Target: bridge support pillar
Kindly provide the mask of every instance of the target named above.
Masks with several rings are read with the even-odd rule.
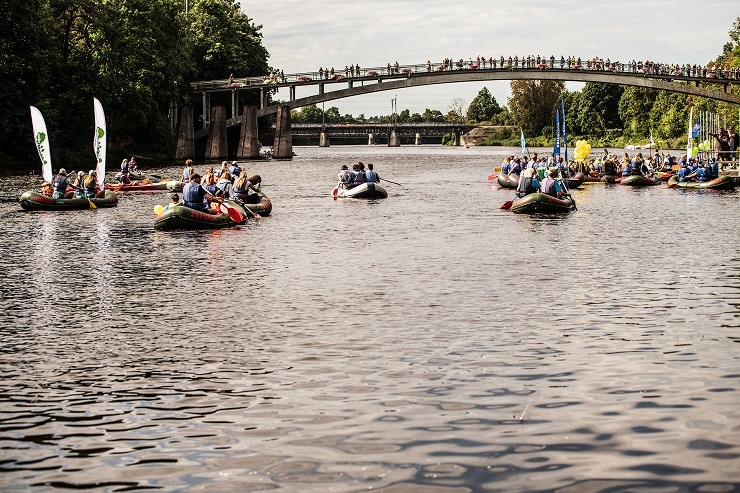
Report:
[[[396,128],[395,127],[390,131],[388,145],[390,147],[400,147],[400,137],[398,132]]]
[[[460,146],[461,144],[461,131],[458,129],[457,128],[454,132],[454,146]]]
[[[330,147],[330,140],[328,132],[323,127],[319,135],[319,147]]]
[[[291,118],[291,107],[288,105],[281,105],[278,107],[272,158],[275,159],[292,159],[293,152],[292,147]]]
[[[239,145],[237,152],[237,159],[257,159],[259,156],[260,146],[258,140],[258,118],[257,116],[258,108],[253,105],[243,107],[243,111]]]
[[[371,146],[375,144],[374,134],[370,133],[369,135],[368,133],[368,145]]]
[[[178,138],[176,148],[175,157],[177,160],[181,160],[195,157],[194,125],[193,116],[193,108],[190,106],[186,106],[181,109]]]
[[[205,153],[205,160],[219,160],[226,159],[228,155],[226,124],[226,109],[223,105],[212,108],[211,119]]]
[[[421,134],[417,132],[415,136],[415,145],[421,145],[422,141]]]

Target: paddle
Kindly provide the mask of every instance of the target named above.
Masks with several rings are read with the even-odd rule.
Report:
[[[574,200],[569,191],[567,185],[567,179],[563,178],[562,170],[559,166],[560,177],[560,181],[567,195],[571,200],[574,206],[574,210],[578,211],[576,204],[575,200]]]
[[[389,180],[385,178],[382,178],[383,181],[387,181],[387,182],[403,187],[401,186],[404,186],[399,183]]]
[[[237,210],[223,202],[221,202],[219,206],[220,211],[224,213],[224,208],[231,219],[238,224],[242,223],[244,219],[243,215]]]
[[[335,201],[338,197],[339,185],[338,185],[333,189],[332,194],[333,198]]]
[[[513,200],[508,200],[510,201],[507,201],[499,207],[501,208],[499,209],[505,210],[509,210],[511,207],[513,203]]]

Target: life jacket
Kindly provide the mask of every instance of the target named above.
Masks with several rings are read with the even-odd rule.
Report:
[[[88,181],[90,181],[89,185],[85,185],[87,178],[82,182],[82,183],[83,190],[86,197],[91,198],[89,197],[94,197],[96,192],[96,181],[94,178],[90,180]]]
[[[224,197],[229,197],[231,189],[231,182],[225,179],[222,179],[217,182],[216,187],[216,188],[222,192]]]
[[[630,175],[632,171],[631,166],[629,163],[625,163],[622,169],[621,173],[622,177],[626,177]]]
[[[378,174],[373,170],[369,170],[365,172],[365,177],[368,183],[369,182],[376,183],[378,180]]]
[[[182,182],[187,183],[189,182],[191,173],[192,172],[192,168],[186,166],[183,170],[182,178]]]
[[[239,176],[242,170],[239,166],[235,165],[231,165],[230,167],[229,165],[228,172],[233,176]]]
[[[200,184],[193,182],[189,182],[183,186],[182,199],[185,206],[195,209],[200,210],[204,210],[202,199],[199,195]]]
[[[708,180],[710,180],[715,179],[719,177],[719,173],[718,164],[714,163],[708,166],[710,167],[707,169],[708,173]]]
[[[688,169],[689,168],[683,167],[679,169],[677,174],[678,176],[679,182],[683,182],[686,181],[686,177]]]
[[[501,173],[504,174],[509,174],[509,173],[511,169],[511,165],[509,164],[502,164],[501,169]]]
[[[552,177],[547,177],[541,184],[541,192],[545,194],[557,197],[557,191],[555,181]]]
[[[216,193],[217,185],[212,183],[210,184],[202,185],[205,190],[210,194],[212,195]]]
[[[355,176],[355,183],[360,184],[365,182],[366,180],[365,172],[361,171],[354,172]]]
[[[129,166],[128,162],[122,162],[121,167],[121,173],[124,174],[129,172]]]
[[[54,178],[52,184],[54,192],[64,194],[66,191],[67,181],[67,177],[62,175],[57,174]]]
[[[696,171],[696,175],[697,181],[702,182],[706,181],[706,175],[707,177],[706,169],[703,167],[698,167],[700,168]]]
[[[510,168],[509,174],[518,174],[521,172],[521,168],[520,164],[515,163],[515,164],[511,166],[511,170]]]

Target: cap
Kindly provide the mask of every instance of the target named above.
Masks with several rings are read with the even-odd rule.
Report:
[[[66,169],[64,168],[60,168],[59,170],[59,174],[65,174],[66,176]]]
[[[94,170],[90,170],[88,174],[91,175],[97,174],[96,173],[96,171]]]

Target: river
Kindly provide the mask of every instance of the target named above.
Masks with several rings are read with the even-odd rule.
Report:
[[[167,203],[167,194],[121,194],[117,208],[67,212],[23,212],[14,200],[0,201],[2,268],[0,272],[0,491],[122,491],[449,492],[740,491],[740,454],[740,267],[737,192],[709,192],[594,184],[573,191],[579,210],[559,217],[515,215],[498,207],[513,196],[485,179],[510,148],[337,146],[329,148],[298,147],[293,161],[259,161],[246,168],[261,175],[274,207],[272,215],[233,229],[201,232],[154,232],[154,205]],[[380,175],[403,185],[385,184],[390,197],[375,201],[331,200],[330,193],[341,165],[372,161]],[[0,196],[13,197],[40,183],[39,175],[0,176]],[[143,170],[177,178],[181,168],[148,168]]]

